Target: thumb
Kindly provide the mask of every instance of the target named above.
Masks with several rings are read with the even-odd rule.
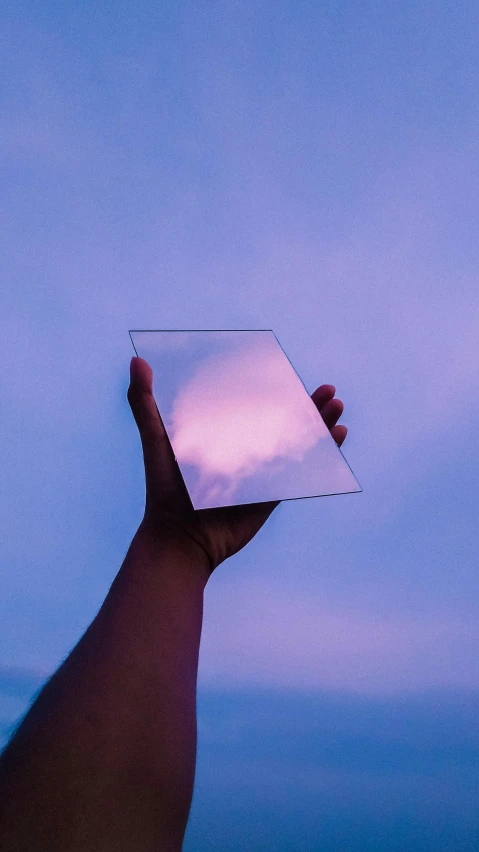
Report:
[[[153,396],[152,387],[153,374],[150,365],[140,357],[132,357],[130,364],[130,383],[127,396],[131,409],[139,430],[142,443],[150,443],[163,437],[166,433]]]
[[[168,437],[154,398],[152,389],[153,373],[149,364],[140,357],[132,357],[130,365],[130,383],[127,396],[133,415],[139,431],[142,444],[145,469],[147,502],[150,508],[154,506],[164,511],[172,511],[184,505],[186,488],[183,481]]]

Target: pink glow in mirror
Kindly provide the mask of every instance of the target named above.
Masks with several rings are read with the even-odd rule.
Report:
[[[308,393],[271,330],[231,331],[148,331],[129,331],[134,349],[153,368],[153,393],[193,505],[197,509],[274,500],[283,500],[357,492],[361,489],[344,457],[331,436]]]

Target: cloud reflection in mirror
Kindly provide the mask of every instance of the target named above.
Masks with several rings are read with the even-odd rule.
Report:
[[[155,398],[194,506],[198,508],[361,490],[300,380],[271,331],[195,332],[146,332],[131,332],[136,351],[153,367]]]

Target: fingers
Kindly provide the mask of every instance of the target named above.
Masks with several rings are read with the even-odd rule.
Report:
[[[185,500],[189,503],[185,486],[178,468],[171,445],[160,416],[152,391],[152,370],[148,363],[141,358],[133,357],[130,366],[130,383],[127,396],[132,412],[138,427],[142,444],[145,468],[147,500],[151,505],[171,509],[178,505],[184,506]]]
[[[330,429],[331,434],[337,445],[341,447],[347,435],[348,430],[346,426],[341,424],[337,425]]]
[[[333,385],[325,384],[317,388],[311,396],[317,407],[325,423],[338,446],[341,446],[345,439],[347,434],[347,427],[340,425],[336,425],[344,410],[344,406],[341,400],[334,397],[336,390]]]
[[[336,390],[334,386],[328,384],[324,384],[319,387],[315,390],[311,396],[317,407],[320,412],[322,408],[328,401],[334,397]]]
[[[344,406],[341,400],[335,398],[327,402],[320,411],[322,417],[327,427],[330,429],[337,423],[343,412]]]

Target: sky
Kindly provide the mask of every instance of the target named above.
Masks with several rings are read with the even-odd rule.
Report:
[[[143,515],[141,446],[126,399],[132,328],[272,328],[310,393],[321,383],[335,384],[349,432],[342,449],[364,492],[283,503],[249,546],[218,569],[207,586],[198,693],[199,742],[196,787],[184,850],[208,852],[344,852],[445,850],[471,852],[478,845],[479,731],[477,516],[479,350],[478,225],[479,81],[477,4],[470,2],[256,2],[87,2],[5,2],[1,14],[1,164],[2,348],[0,440],[1,454],[0,726],[4,740],[44,681],[68,654],[97,612]]]

